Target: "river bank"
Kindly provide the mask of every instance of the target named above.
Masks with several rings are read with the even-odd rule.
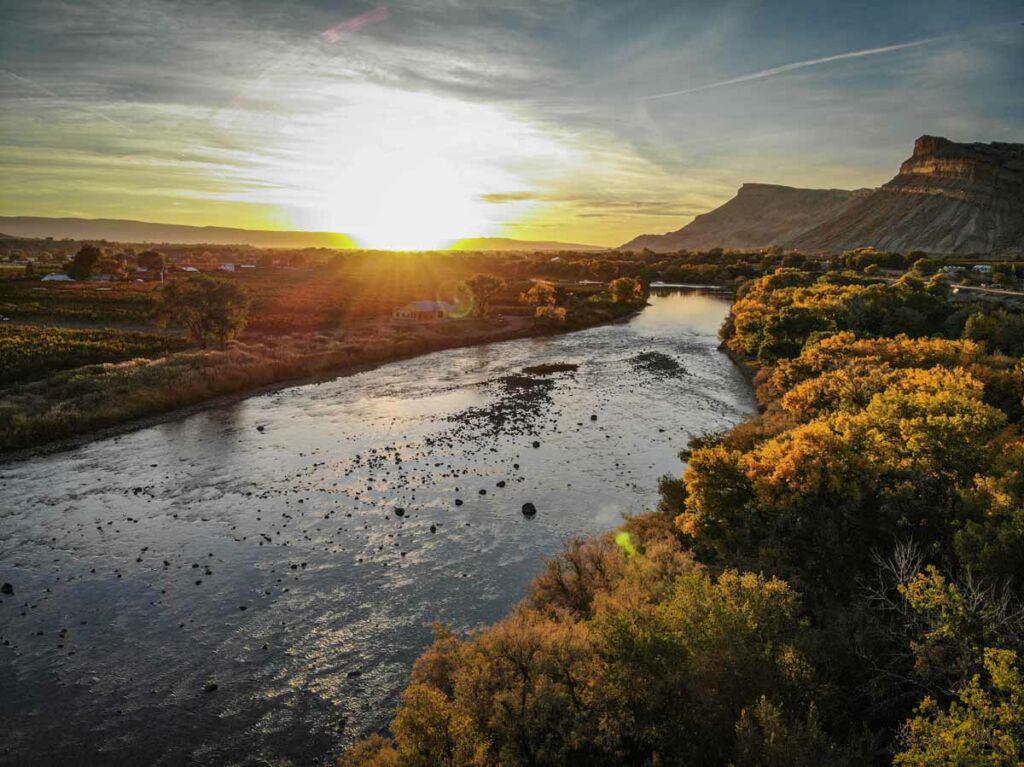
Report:
[[[642,309],[642,305],[603,302],[559,325],[537,323],[532,317],[512,316],[481,319],[451,319],[438,322],[415,324],[403,321],[377,321],[357,323],[342,332],[258,337],[229,343],[223,350],[185,351],[153,359],[139,359],[113,364],[91,365],[62,372],[44,380],[6,387],[0,407],[0,463],[63,450],[170,420],[205,408],[221,406],[238,399],[279,389],[362,372],[384,364],[447,349],[576,331],[629,318]]]

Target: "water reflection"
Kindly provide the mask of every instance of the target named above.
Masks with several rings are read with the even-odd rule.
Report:
[[[283,390],[61,454],[0,468],[0,580],[16,586],[0,607],[0,715],[6,726],[0,761],[16,763],[247,764],[257,759],[307,761],[332,754],[349,738],[387,723],[412,661],[430,640],[432,622],[439,619],[462,630],[499,619],[521,597],[542,563],[569,536],[614,528],[623,512],[640,512],[656,503],[656,477],[680,470],[677,454],[692,434],[724,428],[754,411],[744,380],[718,350],[716,332],[728,308],[722,296],[675,292],[652,297],[651,306],[631,321],[554,338],[534,339],[432,354],[335,381]],[[569,362],[580,367],[531,381],[520,378],[528,365]],[[530,520],[519,509],[528,500],[540,511]]]

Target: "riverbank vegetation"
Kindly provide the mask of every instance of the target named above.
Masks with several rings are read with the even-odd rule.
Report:
[[[6,362],[0,387],[0,452],[27,448],[199,404],[219,396],[244,394],[277,383],[350,372],[381,363],[449,348],[578,329],[629,316],[645,304],[643,290],[634,291],[627,300],[616,300],[604,285],[588,285],[562,290],[559,321],[533,315],[533,307],[517,304],[512,314],[495,303],[494,293],[510,289],[498,279],[483,274],[475,282],[488,287],[489,316],[472,316],[469,305],[457,306],[453,316],[433,322],[378,318],[347,322],[342,329],[315,332],[253,333],[228,341],[246,321],[248,299],[236,284],[207,276],[183,278],[160,288],[161,308],[171,323],[185,326],[196,349],[180,336],[18,325],[1,326],[0,361]],[[521,280],[513,289],[522,290],[530,283]]]
[[[435,643],[417,662],[388,736],[375,735],[356,744],[339,763],[348,767],[443,765],[695,765],[749,767],[876,765],[960,767],[1016,767],[1024,757],[1024,368],[1015,340],[967,329],[986,326],[986,311],[955,304],[944,281],[909,276],[891,284],[852,273],[780,269],[743,287],[721,334],[728,351],[752,370],[761,413],[725,433],[697,437],[682,456],[688,465],[682,478],[662,478],[660,507],[597,539],[574,542],[537,578],[527,598],[502,622],[462,638],[439,626]]]

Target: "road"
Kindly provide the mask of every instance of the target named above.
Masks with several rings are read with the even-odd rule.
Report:
[[[971,286],[959,284],[952,284],[952,288],[962,291],[968,291],[977,292],[985,294],[1001,295],[1024,298],[1024,291],[1019,291],[987,287]]]

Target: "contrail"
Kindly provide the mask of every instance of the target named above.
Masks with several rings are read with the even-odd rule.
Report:
[[[5,69],[0,69],[0,72],[8,76],[18,82],[43,94],[50,98],[61,101],[69,101],[50,89],[32,80]],[[135,130],[123,123],[114,119],[94,108],[83,107],[72,104],[71,108],[78,112],[99,118],[134,135],[138,135]]]
[[[944,39],[943,37],[935,37],[910,42],[843,53],[815,59],[801,61],[766,69],[753,73],[722,81],[706,84],[691,88],[646,96],[642,100],[655,100],[695,93],[730,85],[763,79],[788,72],[831,62],[864,57],[898,51],[921,46]]]

